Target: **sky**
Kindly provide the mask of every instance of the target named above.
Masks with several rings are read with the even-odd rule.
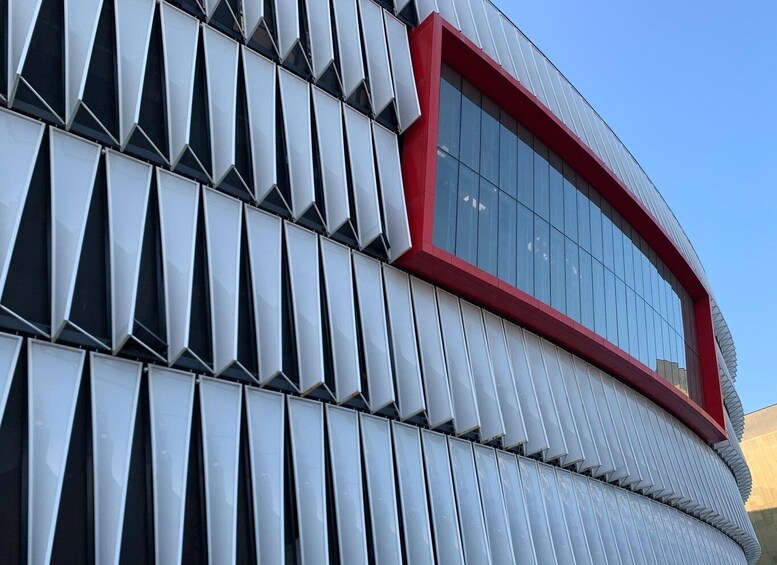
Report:
[[[733,334],[738,356],[737,387],[746,413],[777,403],[777,224],[777,4],[772,0],[659,0],[632,2],[609,0],[496,0],[496,4],[550,59],[593,106],[634,155],[665,198],[691,240],[712,283],[713,292]]]

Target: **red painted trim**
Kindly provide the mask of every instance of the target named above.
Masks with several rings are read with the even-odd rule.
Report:
[[[716,443],[726,438],[709,297],[704,285],[667,234],[646,208],[588,147],[522,85],[437,14],[433,14],[411,33],[410,43],[422,116],[404,135],[402,151],[403,174],[413,246],[399,261],[401,265],[418,274],[540,334],[595,364],[669,411],[707,442]],[[536,135],[593,186],[646,241],[677,278],[693,299],[701,368],[703,408],[686,396],[649,367],[575,321],[492,275],[435,246],[433,242],[433,228],[441,61],[451,66]]]

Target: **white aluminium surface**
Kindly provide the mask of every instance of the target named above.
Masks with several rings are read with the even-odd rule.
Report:
[[[65,57],[65,112],[67,126],[71,126],[83,94],[87,79],[87,72],[97,30],[100,13],[102,8],[103,0],[64,0],[64,21],[66,29],[64,45]]]
[[[254,197],[261,202],[277,184],[276,137],[276,93],[277,75],[274,63],[243,46],[242,54],[245,84],[246,103],[249,122],[249,134],[251,146]]]
[[[5,409],[17,364],[23,341],[21,337],[0,333],[0,421],[2,421]]]

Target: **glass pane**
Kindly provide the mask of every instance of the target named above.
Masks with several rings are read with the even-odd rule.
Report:
[[[615,283],[616,287],[617,331],[618,340],[617,343],[622,350],[629,352],[629,342],[626,297],[626,287],[624,282],[616,277]]]
[[[519,125],[518,127],[517,154],[517,197],[518,201],[528,208],[533,209],[533,194],[534,160],[533,137],[526,129]]]
[[[550,238],[551,284],[551,306],[563,313],[566,313],[565,274],[564,254],[565,243],[563,234],[555,228],[551,228]]]
[[[499,187],[515,199],[517,197],[518,167],[518,150],[517,121],[502,111],[501,117],[499,147]]]
[[[576,196],[577,196],[577,222],[578,230],[577,241],[582,249],[590,253],[591,251],[591,244],[590,209],[588,197],[588,189],[587,184],[578,177]]]
[[[519,204],[517,206],[517,284],[518,288],[530,294],[534,294],[534,260],[533,255],[534,243],[534,214],[527,208]]]
[[[448,252],[455,252],[456,224],[455,220],[457,200],[458,163],[450,156],[443,151],[437,150],[437,170],[434,217],[434,244]]]
[[[578,247],[576,243],[569,238],[565,238],[566,295],[567,314],[577,322],[581,322],[580,276],[578,258]]]
[[[480,187],[480,198],[477,204],[478,218],[478,267],[494,275],[497,274],[497,255],[499,241],[498,216],[498,208],[499,200],[497,187],[481,178]]]
[[[480,104],[481,94],[468,82],[463,80],[461,114],[460,158],[461,162],[465,164],[475,171],[479,170],[480,152],[480,143],[481,113]]]
[[[591,253],[593,258],[601,262],[603,261],[602,221],[602,214],[599,205],[599,195],[592,190],[589,192],[590,212],[591,246]]]
[[[578,192],[575,186],[575,172],[565,163],[564,168],[564,232],[566,236],[576,241],[578,240],[577,196]]]
[[[604,266],[598,261],[592,260],[592,268],[594,311],[594,328],[595,332],[603,337],[607,337],[607,324],[606,311]]]
[[[457,159],[459,155],[459,141],[461,117],[461,77],[449,67],[443,65],[440,93],[440,116],[438,138],[438,146]]]
[[[477,206],[479,179],[476,173],[464,165],[459,165],[459,172],[458,199],[456,222],[456,255],[474,265],[477,261],[477,225],[478,219]]]
[[[580,293],[581,319],[581,323],[591,331],[595,331],[593,284],[592,259],[588,253],[581,249],[579,252]]]
[[[605,269],[604,276],[605,288],[606,330],[606,336],[607,340],[617,345],[619,343],[618,338],[618,329],[616,309],[616,303],[615,276],[609,269]]]
[[[499,184],[500,170],[499,164],[500,152],[499,145],[500,137],[499,108],[494,102],[483,96],[482,103],[481,139],[480,152],[480,174],[493,184]]]
[[[534,206],[533,210],[544,220],[549,221],[550,204],[549,197],[549,176],[548,151],[547,147],[538,140],[534,139]]]
[[[516,213],[516,201],[506,193],[499,191],[498,244],[498,277],[503,280],[514,286],[516,285],[517,260],[518,256],[517,249],[517,233],[518,229]]]
[[[550,151],[550,176],[549,180],[550,198],[550,220],[551,226],[563,232],[564,228],[564,193],[562,172],[563,164],[560,158],[554,153]]]
[[[549,224],[535,215],[534,220],[534,240],[533,244],[534,260],[534,293],[535,297],[546,304],[550,304],[550,228]]]

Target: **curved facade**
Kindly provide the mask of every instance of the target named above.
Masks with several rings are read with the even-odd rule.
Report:
[[[488,0],[179,0],[8,0],[4,8],[0,129],[0,434],[1,562],[266,563],[754,563],[761,552],[744,507],[752,482],[739,445],[745,425],[737,392],[734,344],[693,248],[659,193],[619,140],[551,63]]]

